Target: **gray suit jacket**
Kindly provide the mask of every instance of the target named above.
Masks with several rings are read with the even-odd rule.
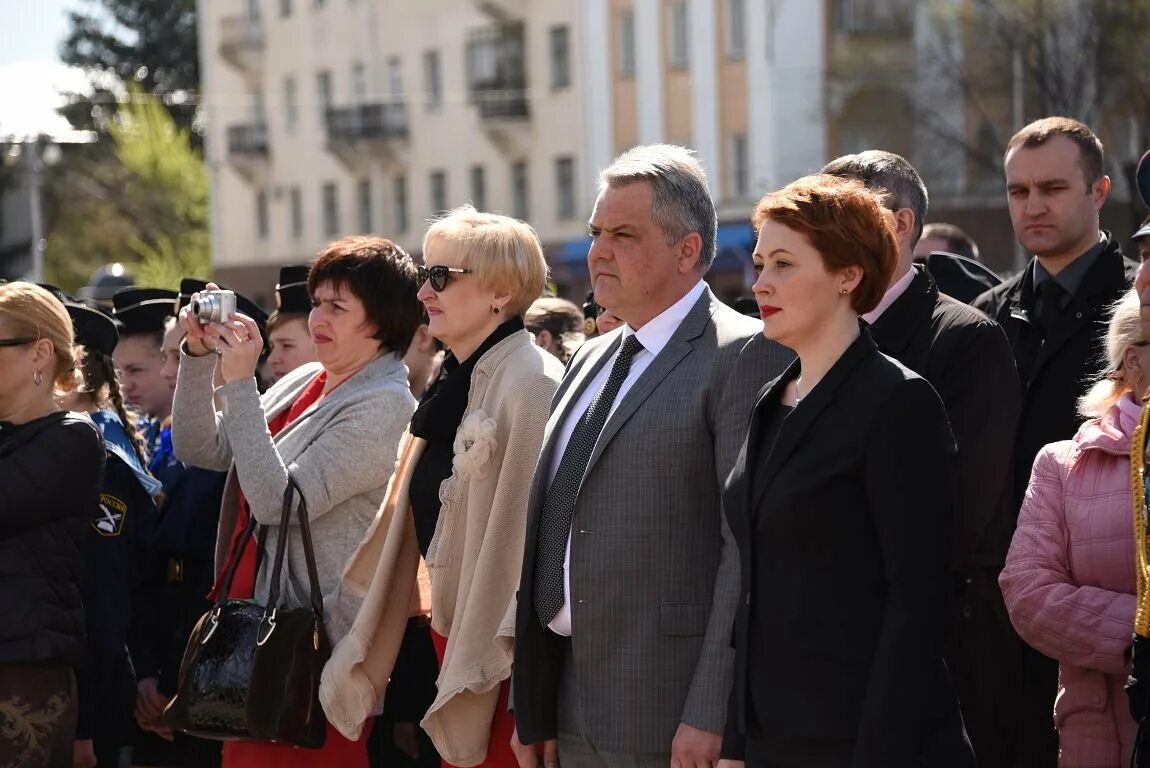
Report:
[[[625,395],[601,433],[580,490],[573,521],[570,572],[575,670],[579,705],[587,737],[602,751],[625,753],[668,753],[680,722],[717,733],[723,730],[734,659],[730,638],[739,588],[738,554],[720,512],[720,489],[736,458],[757,391],[786,368],[792,354],[761,337],[761,324],[726,307],[707,289],[665,347]],[[556,702],[565,642],[541,625],[534,608],[534,574],[539,521],[558,429],[585,388],[620,345],[621,331],[587,342],[574,357],[555,397],[529,503],[527,541],[518,603],[514,695],[518,733],[526,744],[556,737]]]

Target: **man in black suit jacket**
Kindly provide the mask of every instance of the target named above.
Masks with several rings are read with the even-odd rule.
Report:
[[[1009,622],[997,581],[1014,529],[1017,510],[1013,504],[1012,444],[1020,408],[1013,355],[1001,328],[986,315],[939,291],[930,274],[914,262],[914,248],[921,235],[928,203],[927,190],[915,169],[901,155],[875,150],[836,158],[822,172],[859,180],[883,196],[898,239],[899,257],[890,288],[877,308],[864,316],[880,350],[928,380],[943,401],[959,451],[955,469],[953,577],[955,588],[948,639],[947,661],[958,691],[969,736],[981,766],[1010,766],[1015,748],[1014,708],[1017,700],[1020,643]]]
[[[1022,410],[1015,443],[1015,505],[1021,505],[1035,456],[1045,444],[1073,437],[1082,421],[1076,404],[1103,366],[1108,309],[1129,288],[1136,265],[1124,258],[1120,245],[1108,232],[1099,232],[1099,212],[1109,193],[1110,179],[1104,175],[1103,145],[1087,126],[1069,118],[1049,117],[1027,125],[1010,140],[1004,162],[1009,209],[1016,238],[1034,256],[1020,274],[977,298],[973,304],[1000,322],[1013,348],[1022,387]],[[1057,735],[1051,717],[1057,686],[1057,664],[1029,648],[1023,656],[1023,705],[1020,709],[1020,765],[1053,766],[1057,753]]]

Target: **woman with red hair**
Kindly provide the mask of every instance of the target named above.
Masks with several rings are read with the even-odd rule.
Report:
[[[941,400],[925,380],[879,352],[860,316],[879,304],[896,263],[897,244],[879,200],[858,182],[813,175],[765,196],[756,206],[755,295],[764,323],[764,336],[792,348],[799,357],[783,375],[763,388],[753,411],[746,441],[723,494],[724,507],[742,559],[742,589],[735,629],[736,669],[722,757],[756,766],[968,766],[974,762],[943,660],[942,644],[950,582],[951,466],[956,450]]]

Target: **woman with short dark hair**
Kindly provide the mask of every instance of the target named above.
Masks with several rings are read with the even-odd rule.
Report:
[[[254,378],[263,344],[257,325],[242,313],[227,322],[202,325],[186,307],[179,318],[187,334],[175,397],[173,436],[177,456],[199,467],[229,471],[217,542],[217,569],[238,556],[249,516],[268,530],[262,558],[254,545],[243,548],[230,596],[266,602],[289,470],[306,502],[328,636],[333,646],[345,635],[358,607],[358,600],[340,590],[342,568],[365,533],[384,497],[400,438],[415,408],[402,358],[421,316],[416,266],[409,256],[391,241],[376,237],[349,237],[331,244],[319,256],[307,277],[312,303],[309,324],[319,362],[302,366],[283,377],[261,397]],[[319,751],[256,743],[227,743],[224,747],[224,766],[367,766],[366,736],[351,742],[329,726],[324,746]],[[288,531],[288,580],[283,600],[288,607],[309,605],[304,544],[297,526]],[[213,392],[212,379],[218,368],[224,384]]]
[[[763,335],[794,350],[798,358],[782,376],[764,387],[752,413],[747,437],[723,494],[724,510],[740,552],[742,586],[735,627],[736,667],[723,758],[744,760],[752,767],[783,765],[820,767],[966,766],[974,764],[941,651],[950,588],[951,466],[956,451],[942,402],[927,381],[880,353],[860,317],[880,303],[897,260],[897,243],[879,200],[860,183],[827,176],[805,177],[759,201],[752,220],[759,236],[753,257],[757,277],[753,289],[764,323]]]
[[[71,766],[77,717],[76,683],[73,668],[84,663],[86,652],[84,637],[85,614],[80,591],[89,529],[97,513],[105,456],[99,432],[87,415],[62,410],[55,399],[78,386],[73,343],[73,325],[62,303],[46,290],[26,282],[0,284],[0,642],[0,765]]]

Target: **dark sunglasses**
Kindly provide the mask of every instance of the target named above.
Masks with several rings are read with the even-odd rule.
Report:
[[[421,285],[425,282],[429,281],[433,290],[437,292],[441,292],[445,290],[448,284],[449,274],[470,274],[473,270],[456,267],[450,267],[443,265],[436,265],[429,268],[422,266],[418,266],[418,280]]]
[[[18,338],[0,339],[0,347],[13,347],[26,345],[38,341],[38,338],[26,337],[16,337]]]

